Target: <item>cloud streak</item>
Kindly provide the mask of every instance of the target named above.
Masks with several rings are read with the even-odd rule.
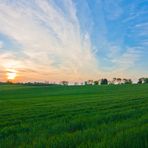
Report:
[[[135,4],[129,3],[125,5],[120,0],[115,3],[113,0],[106,1],[100,0],[98,1],[92,0],[91,4],[89,0],[83,1],[63,0],[59,1],[47,0],[28,0],[30,1],[22,0],[6,0],[0,2],[0,27],[0,52],[0,68],[2,76],[0,80],[6,79],[5,76],[6,69],[16,69],[18,72],[18,81],[35,81],[37,80],[42,81],[49,80],[60,81],[65,79],[71,81],[82,81],[88,79],[97,79],[100,77],[115,77],[115,75],[122,76],[123,72],[125,77],[128,76],[128,72],[130,68],[133,68],[140,59],[142,54],[141,50],[147,46],[147,23],[142,15],[147,14],[144,9],[137,11],[137,5],[141,4],[137,0]],[[1,34],[7,37],[6,41],[1,40]]]
[[[20,45],[22,46],[17,52],[23,52],[26,58],[24,60],[23,58],[19,59],[16,55],[7,55],[8,58],[4,60],[3,55],[1,55],[1,61],[3,57],[4,62],[0,65],[7,68],[6,63],[9,63],[14,60],[22,64],[14,64],[13,67],[18,68],[22,67],[25,68],[29,66],[34,70],[39,71],[39,73],[52,73],[61,79],[67,78],[68,80],[79,79],[85,78],[91,75],[94,75],[97,68],[97,63],[94,55],[91,50],[91,43],[89,37],[81,36],[79,22],[76,15],[76,10],[74,4],[70,1],[65,1],[66,5],[65,9],[68,11],[69,16],[65,16],[59,9],[47,1],[35,0],[37,1],[25,2],[27,1],[3,2],[0,5],[0,26],[4,26],[0,30],[0,32],[5,34]]]

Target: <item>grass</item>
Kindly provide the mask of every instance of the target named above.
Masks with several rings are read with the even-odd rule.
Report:
[[[47,147],[52,148],[93,148],[97,147],[102,148],[148,148],[148,85],[119,85],[97,86],[32,86],[10,85],[0,85],[0,148],[10,147],[28,148],[34,147],[39,148],[43,148]]]

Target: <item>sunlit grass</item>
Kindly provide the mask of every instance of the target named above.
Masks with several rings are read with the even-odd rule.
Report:
[[[0,88],[0,147],[50,147],[54,148],[69,147],[80,147],[87,148],[85,147],[118,148],[136,148],[146,148],[148,145],[148,113],[147,109],[148,103],[148,85],[128,85],[106,86],[51,86],[47,87],[43,86],[30,86],[8,85],[2,85]]]

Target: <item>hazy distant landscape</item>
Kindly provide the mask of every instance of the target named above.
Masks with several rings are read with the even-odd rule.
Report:
[[[41,147],[62,148],[70,147],[75,148],[80,147],[87,148],[85,147],[114,148],[146,148],[148,145],[148,112],[147,108],[148,104],[148,84],[103,85],[99,86],[94,85],[78,86],[34,86],[16,85],[10,84],[12,85],[0,85],[0,148],[9,147]]]

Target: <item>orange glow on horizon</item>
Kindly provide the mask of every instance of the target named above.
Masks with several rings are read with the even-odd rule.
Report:
[[[6,72],[7,79],[11,81],[14,80],[15,80],[15,79],[17,75],[17,71],[13,69],[7,69],[7,74]]]

